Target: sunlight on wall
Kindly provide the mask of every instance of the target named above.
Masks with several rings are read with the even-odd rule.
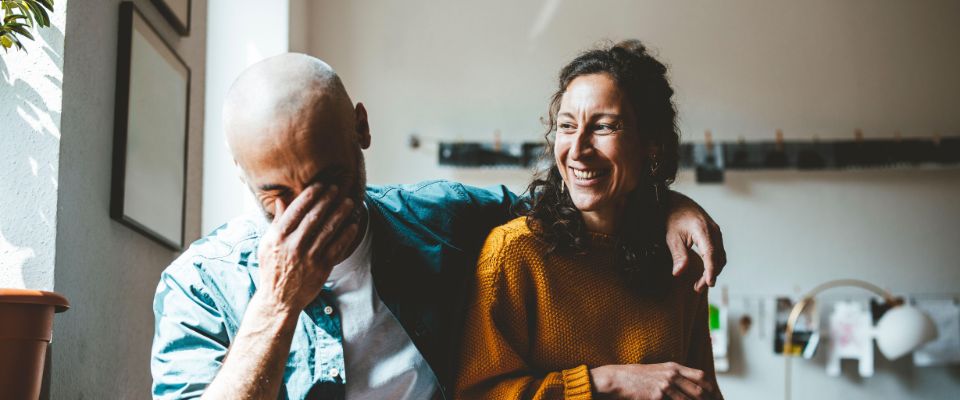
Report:
[[[239,178],[239,173],[226,145],[221,118],[221,111],[226,93],[233,82],[246,67],[267,57],[287,52],[289,48],[289,0],[281,1],[271,7],[272,12],[264,13],[258,2],[247,0],[228,2],[210,2],[207,36],[207,55],[206,84],[203,172],[203,201],[201,223],[201,233],[206,234],[230,219],[242,213],[258,211],[258,206],[249,191]],[[259,26],[255,31],[248,26]]]
[[[0,175],[0,287],[15,287],[53,290],[56,226],[57,186],[60,144],[60,120],[62,111],[63,49],[66,2],[58,2],[56,12],[51,15],[51,26],[35,33],[36,41],[25,41],[26,51],[10,51],[0,55],[0,120]]]

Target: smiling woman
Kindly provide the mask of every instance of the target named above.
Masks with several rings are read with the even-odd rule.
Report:
[[[562,69],[558,89],[551,99],[546,139],[553,161],[542,178],[536,179],[529,186],[529,207],[527,223],[554,249],[564,248],[577,252],[585,251],[587,231],[621,235],[619,247],[626,271],[640,271],[654,259],[662,258],[667,250],[663,243],[664,213],[667,208],[665,191],[677,174],[679,134],[676,125],[676,111],[672,99],[673,91],[666,77],[666,67],[650,55],[639,41],[625,41],[609,48],[585,52]],[[644,221],[618,226],[617,221]]]
[[[552,164],[544,177],[530,184],[526,215],[491,231],[478,262],[476,284],[467,314],[456,398],[481,399],[589,399],[594,394],[634,398],[670,398],[713,399],[722,397],[716,385],[707,320],[707,294],[691,290],[700,273],[692,270],[672,278],[669,252],[664,242],[666,197],[659,195],[674,178],[678,164],[676,116],[665,66],[648,54],[640,41],[627,41],[606,48],[586,52],[561,69],[559,87],[551,102],[547,138],[552,147]]]

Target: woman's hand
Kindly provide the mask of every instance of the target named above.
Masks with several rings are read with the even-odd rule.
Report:
[[[670,249],[674,262],[673,275],[678,276],[689,264],[688,249],[696,245],[704,264],[704,271],[703,276],[695,285],[694,289],[699,292],[706,286],[714,286],[718,276],[727,262],[720,228],[712,219],[699,205],[689,198],[676,192],[671,191],[669,215],[667,217],[667,243]]]
[[[593,385],[600,398],[628,399],[637,400],[684,399],[702,400],[720,399],[714,384],[707,379],[706,375],[703,371],[683,366],[673,362],[657,364],[608,365],[591,369],[590,374]]]

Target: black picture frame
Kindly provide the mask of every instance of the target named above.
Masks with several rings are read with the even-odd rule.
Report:
[[[177,32],[182,36],[189,36],[190,32],[192,15],[192,0],[150,0],[174,29]],[[168,3],[171,1],[186,2],[185,6],[174,6]]]
[[[113,156],[110,214],[111,218],[176,252],[183,249],[186,213],[187,167],[191,72],[188,66],[164,40],[131,1],[120,3],[120,17],[117,62]],[[157,83],[152,79],[161,79],[162,73],[146,73],[156,71],[164,72],[172,76],[182,77],[183,81]],[[172,188],[171,193],[164,192],[143,194],[144,188],[155,189],[154,185],[161,188]],[[172,91],[179,94],[182,87],[182,115],[175,96],[165,95]],[[151,170],[155,175],[171,179],[132,179],[150,175]],[[168,207],[172,207],[174,217],[164,218]],[[161,203],[141,205],[136,200]],[[149,168],[150,162],[162,168]],[[171,111],[168,115],[156,116],[165,111]],[[168,70],[163,70],[163,62],[167,62]],[[137,80],[142,74],[150,78]],[[157,52],[151,60],[151,50]],[[165,150],[174,154],[160,154]],[[147,58],[134,60],[134,56]],[[168,224],[176,225],[172,230]],[[142,125],[131,126],[134,122]],[[159,124],[149,122],[164,121]]]

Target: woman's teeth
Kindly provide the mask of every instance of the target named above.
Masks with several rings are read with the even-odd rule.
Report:
[[[588,170],[582,170],[570,168],[574,171],[573,172],[574,176],[578,179],[583,180],[587,180],[602,176],[606,174],[608,170],[605,169],[601,170],[596,169]]]

